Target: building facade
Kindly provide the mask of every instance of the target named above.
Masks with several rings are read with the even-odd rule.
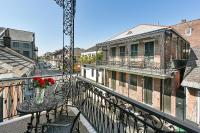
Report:
[[[104,77],[105,73],[104,73],[103,69],[98,69],[96,66],[96,60],[97,59],[93,60],[93,57],[95,57],[95,59],[98,52],[96,50],[96,46],[92,47],[88,49],[81,53],[81,58],[83,58],[83,60],[84,60],[85,57],[86,61],[81,61],[80,60],[81,66],[81,76],[85,77],[85,78],[98,82],[96,83],[104,84],[105,80],[104,82]]]
[[[103,84],[107,86],[117,92],[121,94],[148,105],[158,110],[172,115],[177,117],[181,119],[185,119],[185,106],[183,96],[184,98],[184,88],[180,86],[183,78],[185,67],[188,57],[190,46],[188,41],[183,38],[180,34],[170,27],[151,25],[139,25],[110,39],[110,40],[100,43],[96,45],[99,49],[103,50],[105,57],[103,61],[97,61],[96,68],[98,70],[103,70]]]
[[[32,32],[19,30],[7,28],[0,28],[0,44],[8,47],[25,56],[34,60],[36,60],[37,56],[37,53],[38,49],[35,45],[35,33]]]

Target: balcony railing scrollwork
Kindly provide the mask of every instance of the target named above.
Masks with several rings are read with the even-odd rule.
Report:
[[[105,67],[118,69],[129,70],[135,72],[138,70],[139,71],[143,73],[147,73],[161,75],[159,74],[164,75],[170,75],[173,71],[172,67],[171,69],[171,65],[170,63],[166,64],[166,66],[167,67],[163,68],[160,63],[155,62],[147,60],[141,61],[136,61],[132,60],[134,61],[97,61],[97,66],[101,67]]]
[[[69,95],[72,100],[72,104],[76,105],[81,103],[85,98],[86,100],[83,106],[80,110],[84,116],[91,124],[95,128],[97,132],[106,133],[114,133],[118,132],[123,133],[148,132],[181,132],[196,133],[200,132],[200,128],[184,121],[178,119],[172,116],[159,111],[151,107],[115,92],[108,88],[95,82],[80,76],[72,76],[73,78],[72,83],[68,80],[63,79],[64,76],[59,76],[58,81],[57,79],[57,84],[63,84],[64,81],[67,87],[70,91]],[[22,79],[6,79],[6,81],[13,82],[17,80],[23,80],[24,85],[31,85],[31,81],[32,77]],[[11,91],[18,89],[11,86],[7,89]],[[20,104],[24,99],[16,102],[14,106]],[[25,84],[25,79],[30,79],[30,83]],[[6,104],[7,107],[12,107],[14,104]],[[12,108],[12,111],[17,114],[16,108]],[[15,93],[20,95],[25,93]]]
[[[159,111],[148,106],[126,97],[115,92],[106,87],[88,79],[81,77],[77,77],[77,88],[79,91],[84,90],[82,94],[78,95],[78,100],[87,98],[86,104],[82,110],[81,110],[83,114],[98,132],[114,133],[117,132],[123,133],[146,132],[191,132],[195,133],[200,132],[200,128],[196,127],[178,119],[172,116]]]

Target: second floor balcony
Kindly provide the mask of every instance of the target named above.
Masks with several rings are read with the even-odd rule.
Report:
[[[55,97],[59,96],[63,96],[65,100],[62,106],[56,106],[50,110],[43,111],[39,114],[36,113],[36,115],[40,115],[39,119],[33,120],[32,123],[38,122],[37,129],[39,130],[35,130],[35,125],[31,125],[30,121],[37,116],[33,115],[32,117],[26,113],[21,113],[17,111],[17,107],[28,99],[34,98],[34,91],[32,91],[31,95],[27,97],[25,88],[34,88],[32,82],[33,77],[7,79],[1,80],[1,87],[0,91],[1,95],[1,113],[0,132],[5,133],[20,133],[25,132],[29,133],[36,132],[42,132],[42,126],[49,122],[52,123],[56,120],[57,117],[62,116],[62,120],[68,121],[67,117],[63,117],[63,111],[65,115],[64,109],[67,107],[68,115],[75,115],[76,117],[78,111],[81,111],[81,115],[78,121],[79,123],[77,126],[80,133],[90,132],[109,133],[126,133],[145,132],[149,133],[154,132],[181,132],[196,133],[200,132],[200,128],[177,118],[159,111],[151,107],[119,94],[102,85],[98,84],[95,82],[84,78],[79,76],[67,75],[57,75],[52,76],[44,76],[55,78],[56,82],[55,86],[52,86],[53,92],[58,92],[57,89],[62,90],[57,93],[53,93]],[[46,120],[46,117],[52,120]],[[72,107],[67,106],[67,105],[71,105]],[[41,106],[44,104],[40,104]],[[58,121],[58,125],[60,124]]]
[[[130,61],[124,60],[120,60],[122,61],[98,61],[96,65],[99,68],[104,68],[110,70],[119,71],[134,74],[138,75],[149,76],[151,75],[155,77],[162,78],[168,78],[172,76],[171,73],[172,75],[173,70],[171,66],[171,63],[165,64],[165,67],[163,67],[160,63],[148,60],[139,61],[137,60],[128,60]]]

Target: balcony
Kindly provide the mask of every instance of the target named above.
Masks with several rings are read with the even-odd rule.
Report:
[[[69,97],[71,98],[71,105],[80,105],[80,101],[86,99],[84,104],[82,108],[78,108],[72,107],[70,109],[69,114],[76,114],[77,111],[80,110],[82,114],[79,121],[80,133],[91,132],[114,133],[118,132],[122,133],[143,132],[189,132],[196,133],[200,132],[200,128],[196,126],[159,111],[148,106],[131,99],[112,91],[109,88],[92,81],[79,76],[68,75],[55,75],[51,76],[56,80],[56,84],[58,88],[64,84],[66,85],[64,89],[70,89]],[[26,126],[30,121],[30,115],[21,114],[16,111],[16,106],[21,103],[26,99],[34,97],[34,93],[32,81],[32,77],[25,77],[27,78],[22,78],[4,79],[0,81],[1,83],[0,93],[2,98],[0,106],[3,106],[3,117],[0,117],[2,122],[0,124],[0,132],[7,133],[21,133],[26,131]],[[45,117],[47,112],[43,111],[41,114],[40,123],[41,125],[46,123],[46,119]],[[56,114],[53,110],[51,111],[55,113],[50,113],[50,118],[53,120]],[[69,77],[70,76],[71,82],[69,82]],[[57,116],[61,114],[57,112]],[[52,77],[48,75],[47,75],[46,77]]]
[[[161,64],[153,61],[127,61],[123,60],[121,61],[98,61],[96,66],[99,68],[103,68],[108,70],[124,72],[139,75],[153,77],[162,78],[160,79],[170,78],[173,71],[171,67],[170,68],[170,64],[166,64],[166,68],[165,69],[161,67]]]

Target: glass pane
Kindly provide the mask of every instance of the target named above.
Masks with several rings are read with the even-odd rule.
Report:
[[[138,55],[138,44],[135,44],[131,45],[131,56],[134,57]]]
[[[154,56],[154,42],[153,41],[151,42],[146,42],[145,45],[145,56]]]
[[[120,56],[125,56],[125,46],[121,46],[120,49]]]

